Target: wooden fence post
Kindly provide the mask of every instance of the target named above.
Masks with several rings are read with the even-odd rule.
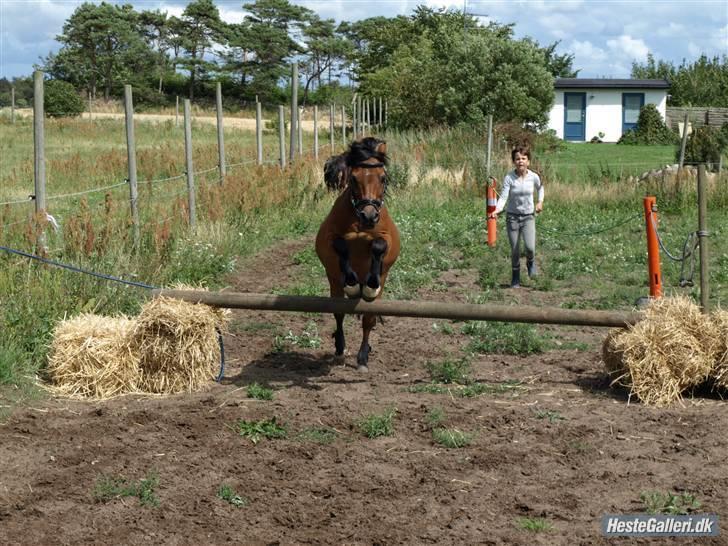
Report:
[[[704,313],[709,313],[709,264],[708,241],[707,212],[707,189],[705,186],[706,175],[705,168],[705,164],[701,163],[698,167],[698,178],[697,182],[698,190],[698,202],[699,228],[698,232],[699,242],[700,272],[700,292],[701,306]]]
[[[91,120],[93,119],[92,114],[93,114],[92,107],[92,96],[91,91],[88,91],[88,104],[89,116],[89,120]]]
[[[492,145],[492,138],[493,132],[492,134],[493,124],[493,116],[491,113],[488,117],[488,131],[487,148],[486,171],[486,175],[490,176]]]
[[[279,162],[280,164],[280,168],[283,169],[286,167],[285,146],[285,120],[284,107],[281,105],[279,105],[279,142],[280,158]]]
[[[218,154],[219,158],[219,169],[220,183],[223,183],[226,175],[225,150],[224,145],[224,138],[223,117],[222,102],[221,83],[217,81],[216,88],[216,103],[217,125]]]
[[[46,180],[44,150],[44,76],[42,71],[34,71],[34,171],[35,193],[35,210],[37,215],[42,215],[46,214]],[[45,253],[47,251],[46,242],[46,236],[44,230],[39,234],[38,245]]]
[[[346,118],[345,105],[342,105],[341,113],[342,133],[342,143],[345,148],[346,146]]]
[[[298,145],[298,149],[299,157],[303,155],[303,141],[302,120],[303,108],[300,108],[297,113],[297,125]]]
[[[190,99],[184,99],[184,120],[185,142],[185,147],[186,169],[189,206],[189,224],[192,229],[195,229],[196,225],[195,193],[194,182],[194,174],[192,150],[191,115],[191,106]]]
[[[296,151],[298,122],[298,100],[297,96],[298,86],[298,68],[297,63],[292,63],[291,88],[291,105],[290,109],[291,113],[290,141],[289,158],[291,164],[293,164],[295,160],[295,155]]]
[[[314,159],[318,161],[318,148],[319,144],[318,135],[318,106],[314,104],[313,109],[313,116],[314,128],[313,126],[314,134]]]
[[[684,124],[680,150],[679,161],[679,169],[682,169],[684,165],[684,160],[688,131],[689,114],[686,111],[684,118]]]
[[[330,106],[330,110],[329,117],[330,115],[329,126],[329,130],[330,134],[329,137],[331,150],[332,155],[334,151],[334,143],[335,121],[334,119],[335,115],[335,105],[332,103]]]
[[[15,89],[13,86],[11,89],[11,123],[15,124]]]
[[[263,161],[263,148],[262,117],[262,107],[261,103],[256,101],[256,137],[257,159],[257,165],[262,165]]]
[[[128,179],[130,195],[130,202],[133,231],[133,238],[134,248],[138,250],[140,247],[140,226],[138,208],[137,169],[136,160],[133,113],[133,104],[132,87],[128,84],[124,86],[124,100],[128,166]]]
[[[175,127],[178,127],[179,123],[178,124],[179,112],[179,96],[176,96],[175,118]]]

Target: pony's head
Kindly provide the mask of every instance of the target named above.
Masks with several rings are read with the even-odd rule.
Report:
[[[366,228],[372,228],[379,220],[387,187],[387,180],[386,167],[388,160],[386,153],[386,142],[372,137],[368,137],[351,143],[348,151],[344,154],[351,202],[355,212],[362,226]]]

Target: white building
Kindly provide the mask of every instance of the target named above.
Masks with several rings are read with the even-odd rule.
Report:
[[[555,102],[550,112],[548,128],[554,130],[559,138],[569,141],[589,141],[595,136],[606,142],[617,142],[624,132],[636,126],[640,108],[646,104],[654,104],[665,120],[666,106],[669,83],[662,79],[599,79],[557,78],[555,82]]]

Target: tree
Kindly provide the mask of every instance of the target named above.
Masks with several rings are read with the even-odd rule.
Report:
[[[54,117],[78,117],[84,110],[84,102],[70,83],[59,80],[49,80],[44,83],[44,109],[47,116]]]
[[[258,0],[254,3],[247,3],[242,6],[248,13],[245,18],[246,26],[247,51],[251,53],[243,63],[244,68],[251,76],[252,91],[256,94],[266,96],[274,96],[278,94],[278,83],[288,72],[288,61],[295,55],[303,53],[305,49],[299,41],[295,40],[294,35],[301,39],[303,27],[312,19],[313,12],[306,8],[290,4],[287,0]]]
[[[328,69],[329,73],[336,62],[344,60],[351,52],[350,42],[342,36],[336,34],[333,20],[323,20],[313,15],[309,25],[303,28],[303,34],[306,42],[307,50],[303,57],[301,65],[301,72],[305,79],[302,101],[305,105],[307,101],[310,89],[314,83],[319,87],[321,86],[321,77]]]
[[[77,8],[63,26],[63,33],[56,38],[64,45],[57,55],[50,55],[46,61],[46,70],[56,77],[60,77],[77,84],[84,84],[95,98],[99,82],[103,84],[105,98],[109,99],[114,85],[126,79],[129,75],[143,73],[143,68],[148,63],[151,52],[143,40],[137,29],[138,14],[131,5],[114,5],[103,2],[97,5],[86,2]]]
[[[711,59],[702,54],[696,61],[689,63],[685,60],[676,68],[671,62],[661,61],[656,62],[654,57],[650,54],[644,64],[632,63],[632,78],[656,78],[668,80],[671,84],[668,104],[672,106],[701,106],[728,107],[728,55],[716,56]]]
[[[171,29],[168,23],[167,13],[159,10],[142,11],[139,17],[139,26],[142,34],[145,38],[151,49],[156,51],[156,63],[158,74],[158,93],[162,93],[163,80],[164,74],[168,67],[168,57],[167,52],[170,48]]]
[[[482,123],[491,112],[497,120],[516,120],[538,124],[545,123],[548,111],[553,101],[553,78],[548,69],[544,52],[531,40],[512,40],[512,25],[489,24],[486,28],[479,26],[470,16],[455,12],[436,11],[420,7],[410,19],[414,29],[407,32],[408,42],[399,45],[389,57],[388,65],[361,76],[363,88],[371,94],[389,97],[391,123],[401,127],[425,127],[437,124]]]
[[[196,82],[206,72],[215,67],[214,63],[205,59],[205,54],[209,53],[215,40],[221,35],[222,27],[218,9],[212,0],[193,0],[185,9],[176,28],[180,45],[184,49],[185,55],[178,61],[181,66],[189,71],[189,99],[193,100]]]

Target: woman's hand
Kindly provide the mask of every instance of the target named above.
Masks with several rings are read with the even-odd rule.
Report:
[[[498,214],[494,212],[487,214],[487,218],[492,219],[496,219],[498,218]]]
[[[535,211],[537,214],[542,212],[543,210],[543,202],[538,202],[535,207]]]

